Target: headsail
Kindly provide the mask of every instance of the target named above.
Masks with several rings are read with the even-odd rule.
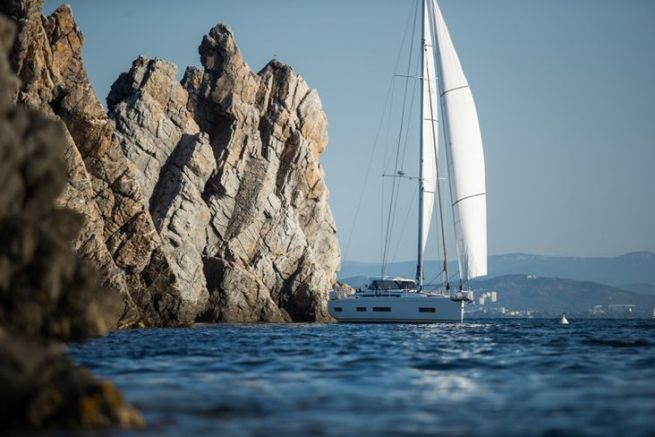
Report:
[[[429,2],[424,2],[423,25],[422,64],[423,68],[422,79],[422,105],[420,165],[420,208],[419,241],[419,251],[417,276],[421,276],[423,255],[426,247],[433,210],[437,180],[437,145],[438,137],[437,114],[437,89],[435,64],[431,30],[431,15],[429,9]],[[419,282],[423,279],[418,277]]]
[[[451,195],[455,225],[460,276],[463,281],[487,274],[487,241],[485,168],[481,136],[476,108],[469,86],[436,0],[431,0],[436,35],[442,115],[444,127]]]

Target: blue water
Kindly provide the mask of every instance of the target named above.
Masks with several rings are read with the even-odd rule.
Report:
[[[376,435],[385,434],[512,435],[655,435],[655,320],[573,320],[569,326],[559,326],[555,320],[496,320],[455,325],[340,325],[336,324],[200,326],[188,329],[148,329],[115,332],[102,339],[70,346],[74,360],[91,368],[97,375],[111,379],[142,412],[148,425],[144,432],[171,435],[208,433],[226,435]]]

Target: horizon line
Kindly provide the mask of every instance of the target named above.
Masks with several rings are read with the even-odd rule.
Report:
[[[489,255],[488,257],[510,256],[514,255],[533,256],[549,258],[566,258],[589,259],[611,259],[624,257],[628,255],[642,254],[655,255],[655,251],[647,250],[635,250],[612,256],[595,256],[573,255],[552,255],[522,252],[512,252]],[[346,263],[381,264],[381,261],[342,260],[341,263]],[[417,260],[408,259],[410,260],[402,260],[389,262],[388,264],[415,262]],[[423,263],[432,262],[441,262],[443,259],[426,259]],[[456,258],[449,261],[450,262],[457,262]]]

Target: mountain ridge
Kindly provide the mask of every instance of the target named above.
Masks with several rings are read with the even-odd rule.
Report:
[[[556,315],[564,311],[577,315],[600,317],[649,317],[655,302],[655,295],[644,294],[590,281],[581,281],[564,278],[536,277],[529,275],[504,275],[496,277],[471,281],[471,285],[474,289],[482,291],[498,291],[496,303],[485,302],[484,309],[488,311],[505,307],[521,312],[531,312],[543,315]]]
[[[655,252],[645,251],[635,251],[612,257],[592,257],[541,255],[522,253],[512,253],[489,256],[489,271],[488,278],[511,274],[528,274],[537,276],[566,278],[583,281],[590,281],[615,286],[621,286],[625,284],[655,284]],[[342,268],[339,274],[339,280],[354,276],[379,276],[381,268],[380,263],[355,261],[342,261]],[[385,275],[414,277],[415,261],[401,261],[388,264]],[[438,276],[441,266],[441,260],[430,260],[425,263],[425,277],[428,282]],[[456,261],[450,261],[448,267],[451,272],[457,272]]]

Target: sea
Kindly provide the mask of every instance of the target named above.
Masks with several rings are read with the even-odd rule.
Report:
[[[74,360],[115,383],[130,403],[140,409],[147,424],[143,430],[114,432],[118,435],[325,436],[430,435],[591,435],[655,436],[655,320],[572,320],[564,326],[554,319],[499,319],[457,324],[416,325],[412,324],[275,324],[203,325],[185,329],[140,329],[113,332],[103,338],[68,346]]]

